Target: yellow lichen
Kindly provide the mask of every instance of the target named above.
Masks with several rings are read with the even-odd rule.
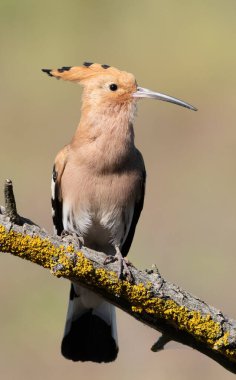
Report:
[[[158,316],[160,318],[173,322],[181,329],[187,331],[201,340],[205,340],[209,345],[213,345],[216,340],[220,337],[221,332],[221,328],[220,324],[213,321],[210,315],[203,316],[197,311],[191,311],[184,307],[179,305],[172,300],[166,300],[150,296],[150,292],[143,284],[133,285],[129,284],[126,289],[128,298],[129,298],[132,305],[132,310],[139,313],[144,312]]]
[[[137,313],[141,313],[142,312],[142,308],[141,307],[133,306],[131,308],[133,312]]]
[[[52,243],[47,239],[43,240],[40,237],[36,236],[23,235],[12,230],[8,232],[6,230],[3,226],[0,226],[0,250],[3,252],[10,252],[13,254],[39,264],[47,268],[51,267],[53,256],[58,257],[64,249],[62,247],[58,248],[54,247]]]
[[[97,279],[97,281],[101,286],[103,289],[107,289],[108,291],[116,296],[120,296],[122,288],[122,285],[121,280],[120,282],[116,273],[111,271],[106,271],[105,269],[99,268],[95,270],[95,275]]]
[[[227,346],[229,336],[229,332],[227,331],[221,338],[216,341],[214,345],[214,349],[217,349]]]

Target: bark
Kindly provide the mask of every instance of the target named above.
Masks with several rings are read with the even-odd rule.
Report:
[[[163,349],[165,344],[172,340],[176,341],[191,347],[201,352],[217,362],[231,372],[236,373],[236,321],[227,317],[223,313],[174,284],[166,281],[154,265],[150,270],[141,271],[131,265],[130,269],[133,280],[123,279],[118,279],[119,267],[117,262],[104,265],[105,253],[97,252],[81,246],[76,237],[70,236],[60,237],[51,235],[28,219],[17,215],[11,181],[5,184],[5,194],[7,190],[6,207],[0,206],[0,251],[14,255],[38,264],[49,269],[53,275],[75,281],[101,295],[115,305],[143,323],[162,333],[162,335],[152,347],[153,352]]]

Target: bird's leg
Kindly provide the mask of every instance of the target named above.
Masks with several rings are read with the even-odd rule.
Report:
[[[70,244],[73,244],[73,240],[74,240],[79,243],[79,248],[83,248],[81,247],[84,246],[84,238],[76,233],[77,232],[70,232],[66,230],[63,230],[61,234],[62,239],[67,241],[69,245]]]
[[[120,249],[118,245],[115,245],[116,254],[114,256],[110,255],[104,260],[104,265],[106,265],[113,262],[118,261],[119,265],[119,269],[118,274],[119,279],[125,278],[129,280],[131,282],[133,282],[133,277],[132,273],[128,267],[131,266],[131,263],[127,261],[126,260],[122,255]]]

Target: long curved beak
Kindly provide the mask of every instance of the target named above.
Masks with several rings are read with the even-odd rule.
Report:
[[[147,98],[156,99],[168,102],[173,103],[180,106],[187,108],[191,110],[197,111],[197,108],[196,108],[188,103],[170,96],[160,93],[151,91],[151,90],[145,88],[139,87],[137,87],[137,90],[134,94],[133,92],[133,97],[138,98]]]

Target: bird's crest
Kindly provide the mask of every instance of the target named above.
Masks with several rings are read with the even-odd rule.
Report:
[[[60,79],[76,82],[82,82],[87,79],[101,75],[107,75],[105,74],[114,75],[119,75],[123,72],[115,68],[105,64],[100,64],[88,62],[84,62],[83,66],[73,66],[71,67],[65,66],[58,69],[42,69],[42,71],[46,73],[50,76],[55,78]]]

